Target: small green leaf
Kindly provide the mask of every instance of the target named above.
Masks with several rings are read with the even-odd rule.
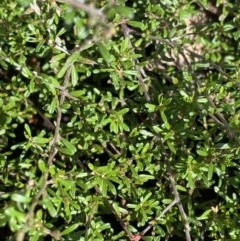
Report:
[[[142,22],[134,21],[128,21],[127,24],[134,27],[142,29],[144,29],[144,24]]]
[[[117,112],[116,114],[118,115],[122,115],[126,114],[129,110],[129,108],[124,108],[126,109],[123,109]]]
[[[29,197],[27,197],[21,194],[17,193],[13,193],[11,196],[11,199],[14,201],[21,203],[29,203],[31,202],[31,198]]]
[[[61,183],[66,189],[67,187],[67,190],[71,189],[71,188],[74,184],[75,183],[71,180],[61,178],[58,180],[60,184]],[[65,188],[64,190],[66,190]]]
[[[126,76],[130,75],[137,76],[139,75],[138,71],[132,70],[125,70],[124,69],[123,74]]]
[[[62,237],[63,236],[67,234],[71,233],[79,227],[79,223],[74,223],[76,224],[73,224],[65,229],[63,229],[65,230],[61,232]]]
[[[208,68],[210,64],[209,62],[203,63],[199,63],[201,62],[197,63],[194,65],[196,69],[197,68]]]
[[[63,53],[59,54],[53,57],[50,61],[50,63],[58,62],[62,59],[65,58],[66,54],[67,53]]]
[[[212,180],[213,173],[214,169],[214,167],[213,163],[210,163],[208,166],[208,180]]]
[[[75,53],[71,55],[70,55],[67,60],[66,63],[67,64],[72,64],[76,61],[80,59],[80,54],[79,53]]]
[[[60,106],[62,110],[68,110],[71,106],[71,104],[69,103],[65,103],[67,102],[64,103]]]
[[[59,32],[57,34],[58,37],[64,34],[67,30],[66,28],[61,28]]]
[[[127,206],[129,208],[135,209],[137,206],[136,204],[132,204],[128,203]]]
[[[156,105],[148,103],[145,104],[145,105],[149,112],[154,112],[156,109]]]
[[[179,93],[184,97],[189,97],[185,91],[181,90],[179,90]]]
[[[146,143],[141,152],[142,154],[146,153],[149,149],[150,145],[149,141],[148,143]]]
[[[122,128],[122,130],[126,131],[130,131],[130,129],[124,122],[120,121],[118,123],[120,128]]]
[[[88,166],[91,171],[95,170],[94,169],[94,167],[92,163],[88,163]]]
[[[71,91],[69,94],[75,97],[79,97],[85,94],[86,93],[82,90],[74,90],[76,91]]]
[[[42,236],[40,231],[35,231],[37,232],[34,232],[33,236],[31,236],[30,240],[33,241],[39,241],[41,236]]]
[[[33,137],[32,140],[34,143],[39,144],[44,144],[49,142],[49,139],[41,137]]]
[[[112,240],[121,240],[120,237],[122,237],[125,233],[126,232],[122,231],[120,233],[111,237]],[[120,216],[120,215],[119,214],[119,216]]]
[[[129,46],[129,40],[130,39],[126,38],[122,41],[121,48],[121,52],[125,52],[124,53],[128,50]]]
[[[16,107],[16,103],[15,100],[10,98],[8,101],[10,101],[4,105],[3,105],[2,109],[5,111],[11,110],[12,109]]]
[[[200,98],[196,100],[198,101],[196,102],[203,103],[207,103],[208,102],[207,98]]]
[[[116,133],[114,134],[118,134],[118,130],[119,131],[117,123],[115,121],[111,121],[110,127],[110,131]]]
[[[49,171],[51,175],[55,175],[56,174],[56,170],[54,165],[52,165],[49,167]]]
[[[134,43],[135,47],[139,47],[142,43],[143,42],[143,38],[139,38],[135,43],[135,45]]]
[[[152,195],[152,193],[150,192],[148,193],[147,194],[142,201],[142,203],[146,202]]]
[[[187,192],[187,189],[185,187],[178,185],[176,185],[177,190],[178,190],[182,191]]]
[[[231,146],[227,143],[217,143],[215,146],[215,148],[220,149],[229,149],[230,147]]]
[[[154,134],[146,130],[140,130],[140,132],[143,136],[147,137],[151,137],[155,135]]]
[[[70,156],[74,155],[74,152],[71,150],[70,150],[67,148],[58,147],[58,150],[62,153]]]
[[[160,113],[162,119],[164,123],[168,123],[167,117],[166,116],[164,112],[162,110]]]
[[[158,126],[154,126],[152,127],[155,132],[157,133],[161,133],[162,129]]]
[[[212,211],[213,210],[209,209],[205,211],[201,216],[196,219],[198,220],[203,220],[208,219],[209,215]]]
[[[43,173],[46,172],[47,168],[46,170],[46,165],[44,161],[41,159],[38,161],[38,166],[42,173],[43,171]]]
[[[201,156],[205,156],[203,157],[208,156],[208,153],[206,151],[202,150],[197,150],[197,154]]]
[[[172,202],[172,200],[170,199],[164,199],[163,198],[162,203],[167,204],[173,203]]]
[[[47,107],[49,108],[47,108],[50,114],[53,114],[56,109],[58,99],[57,101],[57,98],[53,98],[50,105]]]
[[[46,206],[49,213],[52,218],[53,216],[53,218],[57,216],[57,212],[53,204],[51,199],[49,198],[51,197],[46,198],[45,196],[44,203]]]
[[[31,78],[32,77],[32,73],[31,72],[27,67],[23,67],[22,70],[22,72],[21,72],[23,76],[27,78]]]
[[[173,77],[172,76],[172,81],[174,85],[178,84],[178,82],[179,82],[177,78]]]
[[[29,89],[30,93],[34,93],[35,91],[35,82],[33,78],[30,82],[29,87]]]
[[[105,181],[101,178],[100,177],[96,177],[96,180],[102,195],[104,196],[102,197],[106,197],[107,195],[107,185]]]
[[[143,183],[148,181],[149,179],[152,180],[155,178],[151,175],[144,174],[140,174],[137,178],[137,180]]]
[[[77,150],[75,146],[67,140],[65,138],[61,138],[61,141],[64,145],[66,147],[74,154],[76,151]]]
[[[117,194],[115,186],[108,180],[106,179],[105,181],[109,189],[112,193],[114,195],[116,195]]]
[[[63,77],[64,76],[66,72],[69,67],[69,65],[63,65],[63,66],[59,71],[56,77],[59,79]]]
[[[191,189],[194,188],[194,183],[192,175],[192,172],[189,172],[188,175],[188,182],[189,186]]]
[[[76,86],[77,83],[79,78],[78,75],[78,74],[74,65],[72,65],[71,71],[71,75],[72,85],[75,86]]]
[[[167,144],[170,150],[175,154],[176,154],[176,150],[173,144],[169,141],[167,141]]]
[[[102,43],[98,43],[98,47],[101,54],[104,60],[108,63],[112,62],[112,56],[107,49]]]
[[[31,130],[28,124],[26,124],[25,122],[24,127],[29,137],[31,137]]]

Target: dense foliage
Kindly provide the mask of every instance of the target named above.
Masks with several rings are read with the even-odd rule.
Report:
[[[59,240],[63,241],[76,240],[166,240],[222,240],[237,240],[240,234],[238,209],[240,181],[239,162],[240,103],[239,96],[239,38],[240,34],[238,1],[138,0],[101,1],[53,0],[24,1],[2,0],[0,4],[0,203],[0,228],[1,240],[15,241]],[[204,16],[199,22],[195,16]]]

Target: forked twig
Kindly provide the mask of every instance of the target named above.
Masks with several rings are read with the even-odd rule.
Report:
[[[157,220],[158,220],[167,212],[176,204],[179,202],[177,201],[179,200],[175,199],[165,208],[164,209],[161,213],[157,218],[154,219]],[[145,233],[149,231],[154,224],[154,222],[152,225],[148,225],[140,234],[141,238],[142,237],[146,234]]]

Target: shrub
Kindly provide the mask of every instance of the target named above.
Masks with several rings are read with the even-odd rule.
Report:
[[[239,102],[238,98],[239,82],[239,68],[238,43],[239,33],[237,1],[214,4],[210,1],[136,1],[92,1],[88,4],[78,0],[54,1],[1,1],[0,6],[1,25],[0,72],[0,134],[1,202],[0,223],[2,240],[134,240],[200,240],[236,240],[239,235],[238,198],[239,180]],[[195,20],[200,15],[201,21]]]

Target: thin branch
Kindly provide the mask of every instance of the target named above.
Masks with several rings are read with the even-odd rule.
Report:
[[[211,113],[209,113],[209,116],[212,117],[215,122],[220,123],[218,122],[222,123],[220,125],[224,127],[227,133],[229,138],[234,138],[237,143],[240,144],[240,140],[239,138],[232,129],[229,125],[225,118],[224,117],[217,109],[217,108],[214,103],[210,97],[206,92],[205,94],[206,98],[207,96],[208,102],[210,105],[210,106],[214,108],[215,111],[216,109],[216,114],[219,120],[217,121],[215,116]]]
[[[110,145],[113,149],[118,155],[121,155],[121,151],[120,153],[115,146],[111,143],[110,144]]]
[[[51,121],[47,118],[41,110],[37,107],[36,106],[28,97],[27,99],[27,103],[33,107],[42,118],[50,128],[52,130],[56,129],[55,128],[55,127]]]
[[[185,228],[185,232],[186,238],[187,241],[191,241],[190,230],[190,228],[187,220],[187,216],[183,208],[176,186],[175,179],[174,179],[168,155],[162,142],[161,135],[160,137],[159,133],[155,132],[155,135],[158,141],[160,148],[161,152],[161,156],[167,167],[167,173],[169,176],[172,191],[173,191],[174,198],[173,205],[177,203]],[[151,98],[146,86],[143,80],[142,76],[142,72],[138,65],[138,61],[136,59],[135,64],[135,68],[139,73],[138,79],[140,84],[142,88],[147,102],[151,102]],[[133,47],[130,40],[130,35],[129,37],[130,30],[125,23],[122,23],[121,26],[124,37],[128,39],[129,41],[129,48],[133,49]],[[152,124],[154,126],[158,125],[156,113],[149,113]],[[131,52],[134,54],[134,51]],[[167,39],[166,42],[168,42]]]
[[[61,92],[60,100],[57,104],[57,117],[56,126],[53,139],[49,144],[50,147],[50,151],[47,163],[47,167],[49,168],[49,167],[52,163],[54,158],[58,151],[56,146],[60,136],[59,134],[62,115],[61,109],[60,107],[63,103],[65,99],[65,94],[68,84],[71,72],[72,65],[69,65],[64,81],[63,86],[63,90],[66,90]],[[47,170],[43,175],[43,179],[41,188],[40,189],[33,199],[28,212],[26,215],[26,221],[24,226],[16,234],[16,241],[23,241],[28,230],[33,224],[34,215],[35,209],[38,204],[41,197],[42,197],[45,192],[46,187],[48,183],[49,172]]]
[[[174,199],[161,213],[157,218],[154,219],[157,220],[158,220],[167,212],[176,204],[177,204],[178,200],[176,199]],[[145,233],[149,231],[150,229],[154,224],[154,222],[152,225],[148,225],[140,234],[142,238],[145,234]]]

